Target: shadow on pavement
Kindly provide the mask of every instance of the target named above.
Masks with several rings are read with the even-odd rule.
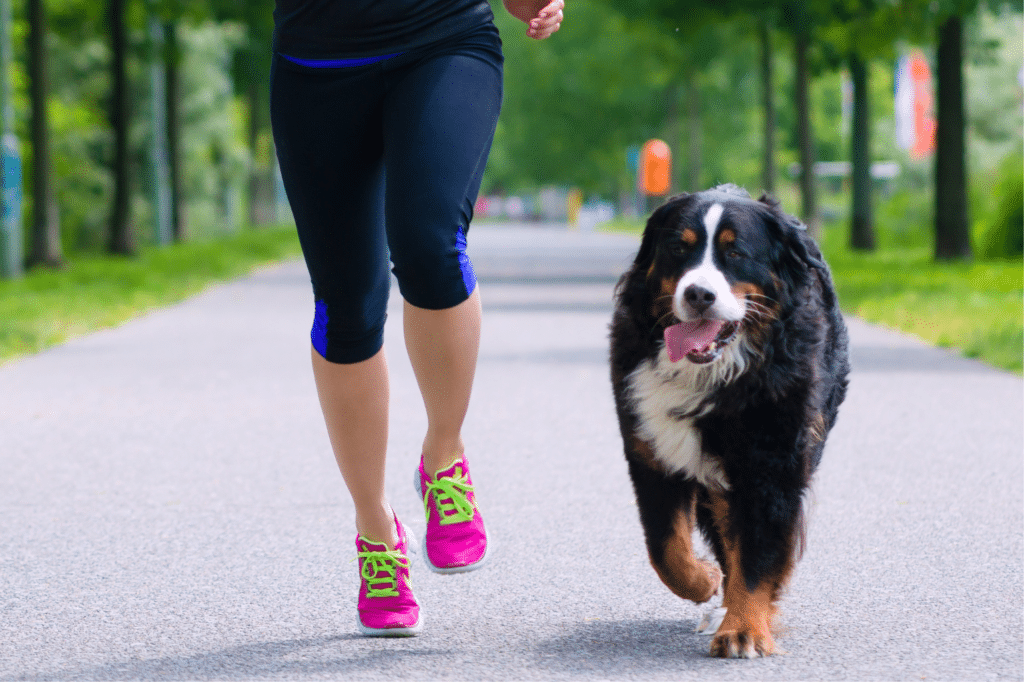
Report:
[[[696,620],[627,620],[623,621],[591,621],[582,623],[560,636],[541,641],[534,649],[538,667],[569,675],[596,672],[600,678],[618,677],[624,673],[633,672],[638,674],[671,671],[692,673],[702,663],[717,662],[708,657],[709,637],[695,634]]]
[[[399,671],[413,659],[435,656],[440,663],[453,653],[448,650],[414,648],[403,646],[404,639],[373,640],[354,634],[323,637],[254,643],[201,654],[130,660],[95,667],[57,671],[49,674],[25,675],[14,678],[20,681],[65,680],[237,680],[270,678],[279,679],[305,679],[323,677],[345,679],[388,676],[389,669],[396,671],[395,677],[403,677]],[[367,650],[366,642],[377,642],[376,650]],[[412,664],[418,667],[424,664],[419,662]]]

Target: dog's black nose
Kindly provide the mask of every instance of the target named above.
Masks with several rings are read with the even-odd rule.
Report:
[[[695,284],[687,287],[684,291],[684,299],[687,305],[698,314],[702,313],[715,303],[716,297],[715,292]]]

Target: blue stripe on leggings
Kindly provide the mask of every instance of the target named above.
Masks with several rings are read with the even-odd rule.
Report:
[[[458,256],[459,264],[464,284],[466,288],[467,294],[472,294],[476,286],[476,279],[472,264],[466,252],[467,242],[463,227],[460,224],[456,237],[456,248],[458,252]]]
[[[404,53],[395,53],[393,54],[362,58],[338,59],[314,60],[298,58],[282,54],[281,56],[294,63],[303,66],[315,68],[341,68],[367,65],[375,63],[403,54]]]
[[[327,329],[328,319],[326,302],[318,299],[315,303],[315,311],[313,324],[311,332],[311,338],[312,344],[319,354],[326,358],[327,340]]]

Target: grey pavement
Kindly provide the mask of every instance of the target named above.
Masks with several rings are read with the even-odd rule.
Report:
[[[612,285],[637,245],[630,237],[575,233],[551,227],[479,226],[470,233],[470,249],[482,283],[485,323],[477,382],[465,434],[482,508],[497,543],[492,565],[471,575],[436,576],[414,557],[414,586],[424,610],[425,633],[407,640],[361,639],[355,628],[356,575],[353,510],[330,455],[309,369],[310,292],[301,262],[271,267],[128,323],[0,367],[0,680],[171,680],[356,679],[933,680],[1023,679],[1024,673],[1022,379],[926,346],[912,339],[851,320],[854,371],[848,399],[830,441],[811,498],[808,548],[783,603],[782,655],[752,662],[708,659],[708,638],[692,633],[705,608],[681,601],[661,585],[647,561],[618,435],[606,367],[606,337]],[[393,507],[415,532],[425,525],[411,482],[425,421],[404,348],[396,294],[386,340],[393,380],[388,486]]]

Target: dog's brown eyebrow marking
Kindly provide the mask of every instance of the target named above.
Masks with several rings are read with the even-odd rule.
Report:
[[[682,231],[681,236],[683,243],[691,247],[696,245],[698,241],[698,235],[692,228],[687,228]]]
[[[736,233],[734,230],[727,228],[721,231],[718,236],[719,242],[722,246],[726,246],[734,244],[737,238]]]

